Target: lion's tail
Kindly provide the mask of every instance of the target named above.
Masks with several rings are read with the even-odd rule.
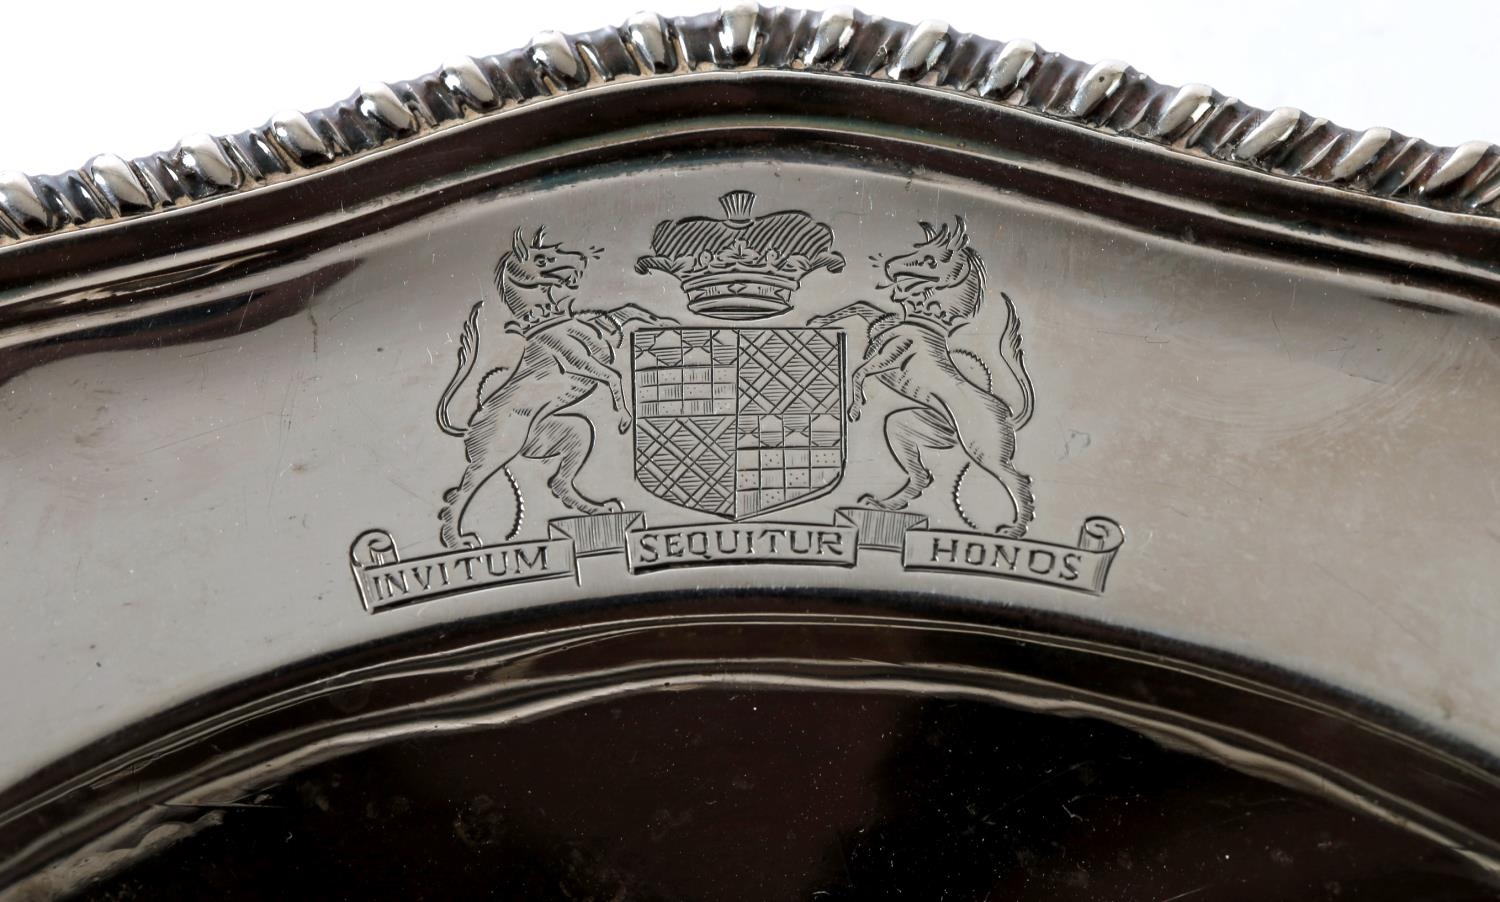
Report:
[[[437,424],[445,434],[456,437],[464,437],[466,430],[453,425],[449,418],[448,408],[462,383],[467,379],[473,368],[478,349],[479,337],[477,321],[483,300],[474,305],[462,329],[457,356],[457,366],[454,374],[439,400],[436,410]]]
[[[1011,421],[1012,427],[1019,431],[1031,418],[1034,407],[1034,394],[1031,379],[1025,367],[1021,339],[1019,318],[1011,298],[1002,291],[1001,296],[1005,302],[1007,310],[1007,322],[999,340],[999,353],[1020,387],[1022,397],[1020,407],[1012,414]]]

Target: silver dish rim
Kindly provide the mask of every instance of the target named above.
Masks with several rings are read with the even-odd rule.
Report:
[[[1058,614],[979,605],[956,598],[933,598],[919,614],[896,597],[819,590],[712,597],[678,592],[627,594],[557,612],[549,607],[498,613],[347,648],[226,687],[147,718],[0,791],[0,888],[48,887],[82,862],[84,878],[151,851],[151,831],[214,808],[202,800],[228,797],[304,765],[404,735],[520,723],[608,695],[753,687],[790,693],[804,689],[976,699],[1062,717],[1091,717],[1131,729],[1162,744],[1342,805],[1449,849],[1489,874],[1500,873],[1500,842],[1495,841],[1494,760],[1383,706],[1273,666],[1207,648]],[[1179,693],[1163,680],[1185,681],[1193,691]]]
[[[669,19],[642,11],[620,25],[572,35],[544,31],[524,47],[476,59],[463,56],[415,80],[368,83],[343,101],[312,112],[283,111],[258,128],[223,136],[192,134],[168,150],[129,160],[110,154],[97,155],[77,169],[49,176],[0,171],[0,249],[38,238],[145,216],[314,174],[470,121],[608,83],[710,72],[782,70],[914,85],[983,100],[995,106],[1059,120],[1105,135],[1147,142],[1190,158],[1357,193],[1425,209],[1484,217],[1500,217],[1500,147],[1481,140],[1442,147],[1382,127],[1353,131],[1289,106],[1263,111],[1201,84],[1163,85],[1117,59],[1086,64],[1020,39],[1003,42],[959,32],[937,19],[910,25],[838,6],[821,12],[734,2],[715,13]]]

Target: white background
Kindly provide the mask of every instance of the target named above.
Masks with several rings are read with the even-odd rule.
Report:
[[[251,3],[51,3],[11,0],[0,25],[6,39],[0,66],[0,171],[61,172],[104,150],[131,157],[169,148],[181,136],[195,132],[227,133],[258,125],[280,109],[321,107],[349,95],[362,81],[413,78],[460,54],[477,56],[521,46],[540,29],[579,31],[623,21],[644,0],[570,0],[556,3],[453,0],[402,3],[257,0]],[[1034,0],[1025,3],[964,0],[872,0],[861,9],[911,22],[937,14],[958,29],[1004,39],[1024,37],[1084,61],[1121,58],[1165,83],[1205,82],[1263,108],[1293,105],[1350,127],[1384,126],[1446,145],[1477,138],[1500,142],[1500,113],[1493,67],[1500,0],[1272,0],[1231,4],[1213,0]],[[715,10],[714,0],[661,0],[654,9],[667,16]]]

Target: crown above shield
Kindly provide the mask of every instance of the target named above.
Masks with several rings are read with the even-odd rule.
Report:
[[[720,197],[724,218],[693,216],[659,223],[652,234],[652,254],[638,259],[635,269],[641,275],[656,269],[678,278],[692,312],[708,317],[730,320],[762,319],[784,313],[792,309],[792,296],[808,273],[821,268],[838,273],[844,266],[844,257],[833,249],[833,229],[802,211],[781,211],[754,217],[755,193],[738,189]]]

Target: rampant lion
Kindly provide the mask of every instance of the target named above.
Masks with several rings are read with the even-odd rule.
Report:
[[[673,323],[631,304],[606,311],[574,311],[575,292],[590,256],[546,242],[545,229],[538,229],[529,243],[519,228],[509,249],[497,260],[493,280],[513,319],[505,325],[506,331],[523,337],[525,343],[514,368],[490,370],[479,383],[477,406],[463,429],[452,425],[447,411],[460,386],[470,376],[480,344],[479,317],[485,301],[475,303],[462,330],[455,373],[437,404],[437,423],[444,433],[465,439],[467,466],[458,484],[444,493],[440,537],[444,547],[478,546],[479,537],[462,529],[463,517],[475,494],[497,473],[503,473],[514,495],[515,507],[508,540],[521,529],[523,498],[508,468],[517,456],[538,460],[556,460],[556,469],[546,485],[567,508],[589,514],[621,511],[618,499],[596,501],[582,494],[573,483],[593,447],[594,435],[590,421],[580,414],[564,413],[603,385],[608,389],[612,406],[620,414],[619,431],[625,434],[633,423],[626,409],[620,373],[611,366],[624,338],[623,326],[632,320]]]
[[[1000,337],[998,353],[1015,384],[1014,405],[997,394],[990,367],[976,355],[949,347],[949,338],[976,316],[985,296],[986,274],[981,256],[970,247],[965,221],[959,216],[954,227],[921,224],[926,237],[907,252],[885,258],[884,271],[891,298],[901,312],[886,312],[863,300],[809,321],[820,327],[854,315],[867,321],[868,343],[863,360],[853,372],[849,420],[857,420],[867,400],[864,385],[871,376],[916,405],[893,411],[885,420],[885,434],[890,451],[906,475],[906,482],[888,497],[861,496],[860,503],[888,510],[902,510],[930,485],[934,477],[923,462],[923,451],[961,447],[973,465],[994,478],[1005,488],[1015,509],[1014,519],[999,524],[995,532],[1012,538],[1023,535],[1034,514],[1035,503],[1028,476],[1016,470],[1012,462],[1018,430],[1029,420],[1033,407],[1033,389],[1022,358],[1018,315],[1010,298],[1003,293],[1007,318]],[[963,485],[972,470],[967,463],[960,473],[954,496],[960,515],[976,530],[978,511],[964,507]]]

